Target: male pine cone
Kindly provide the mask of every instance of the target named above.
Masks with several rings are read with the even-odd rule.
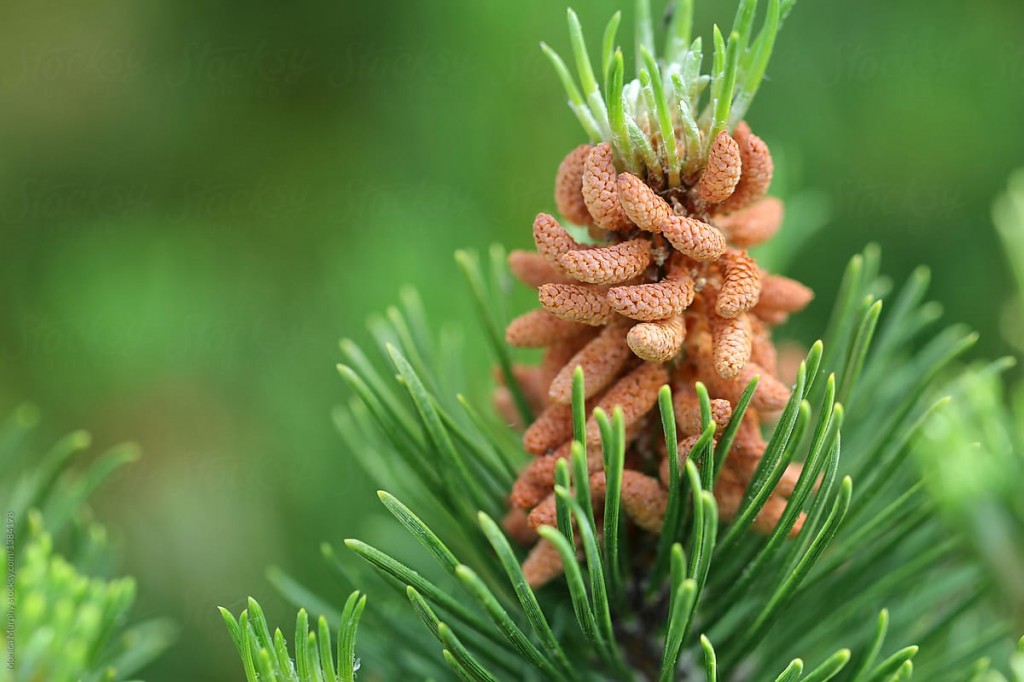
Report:
[[[509,267],[524,284],[537,288],[541,307],[510,322],[506,340],[513,346],[547,349],[540,367],[517,366],[515,373],[537,417],[522,436],[525,450],[536,458],[522,471],[510,494],[505,527],[518,542],[534,546],[523,565],[528,582],[537,587],[562,573],[560,554],[546,541],[537,539],[536,527],[555,524],[553,477],[557,458],[568,457],[573,435],[571,407],[572,375],[578,365],[584,372],[588,415],[598,406],[609,412],[618,405],[624,411],[627,446],[621,501],[628,520],[641,532],[659,534],[667,505],[668,467],[656,407],[659,388],[668,383],[673,391],[681,459],[686,457],[700,433],[700,414],[695,382],[704,383],[712,399],[712,416],[721,432],[751,378],[761,377],[714,489],[723,521],[733,518],[765,448],[760,423],[773,420],[789,398],[789,388],[777,377],[776,354],[769,330],[809,303],[813,292],[793,280],[765,273],[744,249],[771,239],[782,221],[782,203],[766,194],[774,169],[769,149],[743,122],[731,134],[723,131],[712,141],[704,169],[682,187],[666,191],[631,173],[617,171],[610,145],[581,145],[565,156],[554,181],[557,210],[570,222],[587,228],[595,244],[579,244],[552,215],[539,214],[532,225],[537,253],[512,252]],[[771,532],[779,520],[800,468],[792,464],[754,524],[756,531]],[[603,504],[605,484],[599,431],[593,417],[586,422],[591,493],[598,511]],[[495,397],[499,408],[509,406],[507,390],[500,387]],[[800,531],[802,517],[791,533]]]

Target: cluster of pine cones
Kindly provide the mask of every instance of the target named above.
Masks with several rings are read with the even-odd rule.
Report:
[[[622,508],[635,528],[659,534],[666,510],[669,467],[656,403],[661,386],[671,385],[679,434],[679,457],[685,458],[701,432],[696,382],[705,384],[712,399],[712,414],[720,433],[731,417],[732,409],[753,377],[761,377],[714,490],[723,521],[736,515],[746,487],[766,448],[760,422],[774,420],[789,398],[789,389],[777,376],[777,356],[769,331],[811,300],[813,292],[796,281],[764,272],[745,250],[774,236],[782,220],[782,202],[766,195],[774,168],[767,145],[742,122],[732,135],[722,131],[709,147],[706,166],[680,188],[654,187],[635,175],[617,172],[609,144],[581,145],[566,156],[557,173],[555,196],[559,212],[571,223],[588,227],[592,243],[580,244],[551,215],[539,213],[532,228],[537,252],[512,252],[509,259],[510,269],[523,283],[537,288],[542,307],[512,321],[505,334],[512,346],[546,349],[540,366],[516,366],[516,376],[537,418],[524,430],[523,447],[536,458],[522,471],[511,492],[505,527],[518,542],[534,546],[523,565],[528,582],[538,587],[563,572],[559,553],[549,542],[537,539],[536,527],[555,524],[553,481],[556,460],[569,455],[573,433],[571,413],[572,376],[578,365],[584,372],[588,415],[599,406],[609,414],[618,405],[624,412],[627,435],[626,467],[622,485]],[[791,466],[754,524],[761,533],[774,530],[799,475],[799,465]],[[591,490],[598,512],[603,502],[605,484],[599,427],[592,416],[586,423]],[[499,407],[509,405],[508,390],[500,386],[495,400]],[[799,533],[802,518],[791,533]]]

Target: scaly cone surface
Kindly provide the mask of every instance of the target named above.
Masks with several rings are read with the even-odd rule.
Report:
[[[651,174],[646,178],[617,169],[610,144],[582,145],[568,153],[558,170],[554,188],[557,209],[569,222],[588,227],[593,243],[578,243],[554,216],[539,213],[532,228],[537,253],[513,252],[508,260],[512,271],[524,284],[537,288],[541,307],[514,320],[507,329],[507,342],[518,347],[547,348],[540,367],[518,367],[516,372],[537,416],[525,430],[522,446],[535,458],[521,473],[510,494],[506,530],[521,543],[534,546],[523,565],[528,581],[537,587],[562,573],[559,554],[536,534],[536,527],[555,524],[554,469],[558,458],[568,456],[573,434],[571,403],[572,375],[577,366],[584,370],[588,414],[595,408],[624,410],[628,444],[622,487],[622,508],[632,524],[645,533],[659,534],[666,509],[669,467],[664,451],[656,446],[662,429],[655,409],[660,388],[668,383],[673,389],[680,458],[686,457],[700,433],[700,411],[695,384],[702,381],[712,399],[712,413],[720,434],[748,383],[756,376],[760,379],[714,489],[723,521],[733,518],[766,446],[760,425],[773,419],[789,399],[789,388],[779,378],[770,329],[810,302],[813,292],[796,281],[764,272],[746,250],[773,237],[784,215],[779,199],[765,196],[774,167],[766,144],[741,121],[731,134],[721,130],[708,148],[706,164],[670,190]],[[801,469],[793,464],[754,523],[755,530],[768,534],[776,526]],[[605,486],[599,430],[592,416],[586,423],[593,503],[601,508]],[[799,534],[802,518],[790,533]]]

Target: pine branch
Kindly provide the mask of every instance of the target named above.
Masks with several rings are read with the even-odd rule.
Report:
[[[519,265],[539,268],[541,310],[515,320],[507,336],[527,347],[546,346],[562,387],[539,369],[516,366],[502,336],[501,283],[508,279],[500,249],[492,249],[488,279],[474,253],[457,254],[500,374],[505,423],[487,416],[432,358],[435,345],[412,295],[371,327],[379,346],[372,356],[345,342],[342,375],[355,398],[335,419],[355,456],[389,488],[381,502],[441,570],[430,571],[362,540],[348,539],[349,559],[324,551],[346,588],[386,585],[360,638],[367,670],[389,679],[415,674],[436,679],[891,681],[961,679],[989,672],[981,658],[1009,634],[1009,620],[992,607],[998,581],[981,582],[982,566],[963,550],[982,535],[978,522],[952,534],[937,510],[948,504],[962,523],[971,507],[925,483],[912,456],[940,418],[956,447],[992,410],[946,412],[946,378],[977,338],[957,325],[936,332],[937,307],[924,301],[928,274],[919,270],[889,304],[876,245],[850,259],[823,339],[811,345],[790,386],[752,361],[754,325],[775,326],[808,301],[812,293],[794,281],[764,274],[741,248],[764,241],[777,230],[781,205],[763,197],[773,168],[766,146],[740,124],[764,77],[774,39],[794,0],[770,0],[756,33],[757,0],[741,0],[728,35],[715,27],[710,70],[702,73],[703,42],[692,38],[692,1],[675,2],[664,52],[658,60],[649,3],[637,0],[637,78],[627,83],[616,14],[605,28],[596,69],[577,15],[567,13],[575,77],[556,51],[542,44],[566,90],[568,102],[596,147],[566,158],[555,188],[560,211],[605,239],[583,244],[543,213],[533,227],[539,254]],[[250,678],[287,674],[290,661],[282,636],[271,637],[254,601],[247,617],[226,619]],[[272,577],[288,598],[340,616],[345,642],[355,638],[350,616],[276,571]],[[938,474],[965,496],[978,467],[972,464]],[[508,427],[528,425],[529,465]],[[510,487],[518,505],[497,522]],[[326,641],[302,627],[296,642]],[[313,671],[335,675],[329,655]],[[760,431],[759,414],[776,423],[768,435]],[[754,462],[736,446],[756,443]],[[513,543],[533,545],[524,558]],[[774,346],[760,350],[773,365]]]
[[[419,610],[436,613],[438,646],[448,652],[430,664],[431,676],[490,675],[500,679],[510,665],[525,679],[598,679],[602,670],[619,670],[618,676],[645,676],[637,651],[655,651],[670,674],[685,675],[694,648],[715,652],[710,642],[719,641],[723,654],[713,653],[713,674],[721,679],[745,662],[772,679],[796,675],[793,653],[819,662],[798,679],[831,680],[850,663],[870,680],[907,674],[911,655],[917,668],[928,670],[949,659],[940,643],[954,635],[957,620],[978,617],[968,610],[946,621],[936,613],[929,648],[899,650],[877,659],[884,638],[905,641],[908,622],[893,623],[865,652],[852,646],[876,629],[872,617],[859,616],[873,600],[884,597],[897,612],[930,613],[913,588],[931,574],[944,575],[957,563],[946,546],[908,562],[939,530],[935,515],[916,515],[903,525],[892,522],[924,498],[920,486],[905,491],[886,483],[914,476],[901,444],[912,438],[923,391],[912,387],[935,384],[934,362],[962,345],[963,332],[950,336],[925,361],[887,378],[877,367],[892,366],[921,328],[899,343],[885,342],[899,332],[877,306],[845,306],[844,301],[861,299],[877,285],[864,274],[877,272],[876,252],[869,250],[855,259],[836,308],[847,308],[850,320],[835,315],[831,335],[806,358],[804,376],[775,432],[757,484],[748,488],[746,509],[753,509],[788,461],[802,460],[805,470],[774,533],[765,542],[733,530],[747,523],[748,513],[725,525],[719,542],[714,498],[693,462],[710,461],[697,446],[679,476],[679,498],[689,490],[689,521],[667,535],[674,538],[663,593],[658,580],[638,590],[632,560],[621,564],[624,526],[615,511],[621,481],[611,488],[602,524],[596,523],[574,483],[582,474],[582,442],[561,470],[557,499],[571,520],[540,532],[557,547],[573,598],[540,597],[525,583],[516,552],[491,517],[481,515],[482,536],[458,520],[443,533],[424,519],[449,517],[413,469],[395,471],[397,485],[425,501],[425,514],[382,492],[381,500],[449,573],[450,588],[426,580],[410,567],[360,542],[347,543],[402,588],[413,587]],[[597,412],[608,480],[615,482],[622,426],[621,411],[615,420]],[[865,460],[884,475],[856,496],[841,472]],[[626,623],[649,622],[649,604],[632,596],[648,591],[664,614],[660,625],[637,631]],[[390,619],[363,634],[366,650],[386,651]],[[480,433],[481,422],[462,423],[470,444],[452,439],[454,449],[501,439]],[[843,384],[860,417],[854,422],[835,398]],[[577,374],[575,431],[583,435],[582,379]],[[807,517],[796,541],[785,541],[786,530],[802,510]],[[437,500],[462,495],[458,481],[442,482]],[[379,430],[367,413],[352,413],[369,435]],[[868,349],[877,318],[884,355]],[[862,562],[849,562],[868,546],[889,547]],[[441,453],[424,446],[423,461],[440,463]],[[568,535],[582,539],[585,560],[579,560]],[[958,592],[958,584],[942,581],[952,592],[927,596],[941,601]],[[576,625],[556,635],[552,623],[567,619]],[[846,510],[859,510],[855,527],[841,521]],[[375,441],[383,457],[395,447],[385,439]],[[887,424],[892,435],[876,443],[879,426]],[[926,305],[916,293],[909,318]],[[416,440],[431,441],[420,424]],[[456,592],[478,607],[467,609]],[[802,409],[810,421],[798,428]],[[858,400],[865,390],[876,400]],[[446,640],[440,640],[440,624],[445,624]],[[846,351],[828,352],[833,343]],[[666,387],[661,402],[672,400]],[[965,671],[976,659],[964,659]]]

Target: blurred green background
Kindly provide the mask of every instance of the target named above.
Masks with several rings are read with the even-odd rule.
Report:
[[[330,408],[347,397],[334,369],[339,337],[366,338],[364,318],[394,302],[402,283],[418,285],[434,320],[474,323],[450,254],[458,247],[528,246],[532,215],[552,209],[551,184],[559,159],[583,137],[536,42],[543,39],[565,52],[564,4],[537,0],[514,3],[451,1],[242,3],[110,2],[83,4],[44,1],[11,3],[0,28],[0,402],[3,412],[26,399],[41,406],[52,435],[80,426],[92,430],[101,446],[129,439],[143,444],[145,457],[101,491],[96,507],[124,548],[123,567],[141,580],[140,615],[170,614],[182,625],[182,641],[146,677],[152,681],[241,679],[241,670],[215,605],[239,610],[246,594],[258,595],[276,621],[285,611],[263,578],[266,565],[278,564],[315,586],[325,580],[317,545],[368,531],[379,515],[372,488],[343,450],[329,420]],[[990,205],[1012,169],[1024,163],[1024,5],[1018,0],[981,0],[969,4],[928,0],[800,1],[785,27],[750,121],[776,152],[786,188],[829,219],[788,271],[819,291],[819,299],[789,330],[805,340],[819,333],[844,262],[868,240],[882,244],[886,271],[900,279],[921,262],[934,268],[933,294],[953,318],[982,331],[979,357],[1009,352],[1000,330],[1012,282],[991,226]],[[731,21],[734,2],[697,2],[701,29]],[[592,36],[620,3],[604,1],[576,5]],[[481,396],[488,378],[482,341],[472,328],[470,357]]]

